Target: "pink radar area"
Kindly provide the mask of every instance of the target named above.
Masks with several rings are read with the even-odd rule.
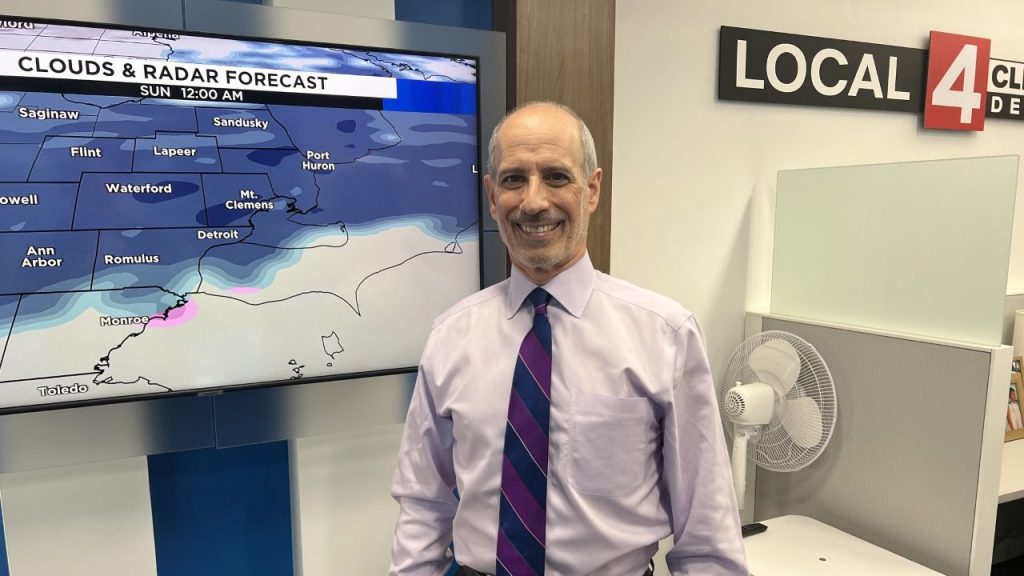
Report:
[[[185,305],[171,310],[168,314],[166,320],[158,316],[151,317],[151,319],[147,326],[148,329],[171,327],[186,323],[191,320],[196,316],[197,306],[193,301],[188,301]]]

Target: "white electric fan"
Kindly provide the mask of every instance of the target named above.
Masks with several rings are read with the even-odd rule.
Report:
[[[744,504],[747,459],[768,470],[786,472],[799,470],[809,465],[824,451],[833,433],[837,415],[835,388],[828,368],[815,348],[800,337],[783,331],[765,331],[745,340],[732,355],[718,383],[718,398],[726,433],[733,435],[732,466],[737,499],[741,510]]]

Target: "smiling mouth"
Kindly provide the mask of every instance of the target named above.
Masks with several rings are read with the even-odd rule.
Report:
[[[519,226],[523,231],[529,234],[540,234],[548,232],[558,227],[560,223],[552,223],[540,225],[531,225],[520,223]]]

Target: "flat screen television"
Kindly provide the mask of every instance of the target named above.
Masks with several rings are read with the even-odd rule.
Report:
[[[382,374],[413,370],[434,316],[481,286],[478,61],[472,57],[82,23],[0,16],[0,412]]]

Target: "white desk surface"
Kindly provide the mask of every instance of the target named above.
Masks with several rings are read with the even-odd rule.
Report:
[[[1024,497],[1024,438],[1004,443],[1001,469],[999,493],[999,504]]]
[[[783,516],[762,522],[769,527],[767,531],[744,539],[749,569],[752,576],[857,576],[874,575],[897,576],[941,576],[939,573],[810,518],[802,516]]]

